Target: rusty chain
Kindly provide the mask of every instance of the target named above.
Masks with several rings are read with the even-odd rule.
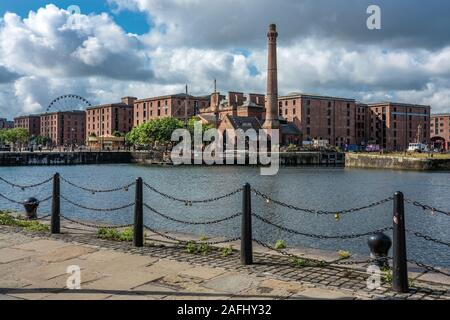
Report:
[[[0,177],[0,180],[9,185],[13,187],[22,189],[23,190],[38,187],[48,183],[53,180],[53,177],[51,177],[41,182],[35,184],[27,185],[21,185],[13,183],[7,180],[2,177]]]
[[[364,233],[358,234],[345,235],[331,236],[312,234],[305,233],[293,230],[276,224],[256,214],[252,214],[252,216],[265,223],[283,231],[293,234],[307,237],[317,239],[354,239],[363,237],[377,234],[383,232],[389,231],[393,229],[392,227],[387,227],[373,231]]]
[[[234,191],[224,195],[212,198],[201,200],[195,200],[181,199],[162,192],[158,190],[150,185],[148,183],[144,182],[144,186],[150,190],[158,194],[167,199],[178,202],[183,203],[187,206],[192,206],[193,204],[206,203],[210,203],[218,201],[222,199],[230,197],[235,195],[243,190],[243,188],[240,188]]]
[[[133,224],[117,225],[100,225],[92,224],[69,218],[63,215],[60,216],[60,217],[65,220],[69,222],[73,223],[86,227],[98,229],[121,229],[131,227],[133,226]]]
[[[184,240],[178,239],[169,235],[159,232],[152,228],[144,224],[144,228],[151,232],[164,238],[168,240],[176,242],[180,244],[187,244],[195,241]],[[200,244],[214,245],[223,244],[234,242],[240,240],[240,237],[235,237],[237,238],[233,238],[219,241],[210,242],[204,241],[200,241]]]
[[[442,271],[432,266],[427,265],[423,263],[415,261],[416,260],[408,260],[407,259],[408,263],[415,264],[415,265],[424,269],[428,272],[434,272],[446,276],[450,277],[450,274]]]
[[[436,239],[417,231],[406,229],[406,232],[420,238],[422,238],[428,241],[443,245],[449,246],[450,248],[450,243],[447,243],[441,240]]]
[[[256,239],[253,239],[254,242],[260,245],[265,248],[277,253],[281,254],[284,256],[294,259],[300,259],[305,261],[311,265],[307,266],[314,267],[323,267],[339,265],[343,266],[346,265],[348,266],[353,265],[357,265],[368,264],[378,261],[375,259],[369,259],[361,261],[347,261],[340,259],[333,261],[328,262],[328,261],[312,259],[310,258],[301,257],[283,250],[278,250],[269,244],[268,244]]]
[[[26,203],[28,202],[23,202],[15,200],[4,195],[0,193],[0,197],[5,199],[6,200],[15,204],[22,205],[28,204]],[[38,200],[38,204],[46,202],[53,198],[50,196],[42,200]]]
[[[110,189],[93,189],[81,186],[74,183],[68,180],[61,176],[60,179],[64,182],[75,188],[81,189],[81,190],[95,194],[96,193],[109,193],[121,191],[128,191],[131,187],[135,185],[135,181],[129,184],[123,186]]]
[[[443,214],[447,216],[450,216],[450,212],[444,211],[440,209],[438,209],[432,206],[423,204],[417,201],[412,200],[408,199],[405,199],[405,202],[414,206],[422,209],[425,211],[430,211],[434,214],[441,213],[439,214]]]
[[[364,210],[376,207],[392,201],[394,197],[391,197],[375,202],[369,204],[364,206],[338,211],[328,211],[318,210],[303,208],[289,204],[276,200],[265,194],[253,188],[252,187],[252,192],[257,196],[267,201],[286,208],[297,211],[318,215],[340,215],[358,212]]]
[[[96,208],[84,206],[76,203],[62,195],[60,195],[61,198],[70,204],[79,208],[92,211],[103,212],[111,212],[118,211],[129,208],[135,205],[135,203],[131,203],[120,207],[114,208]]]
[[[166,215],[153,208],[147,204],[144,204],[144,208],[145,207],[152,212],[168,220],[179,223],[189,225],[211,225],[232,220],[242,215],[241,214],[240,212],[233,215],[229,216],[228,217],[216,220],[204,222],[188,221],[180,220]]]

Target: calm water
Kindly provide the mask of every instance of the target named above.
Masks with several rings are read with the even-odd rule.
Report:
[[[96,166],[46,167],[22,167],[0,168],[0,176],[20,184],[28,184],[43,180],[56,172],[78,184],[94,188],[110,188],[126,184],[140,176],[148,183],[167,193],[180,198],[201,199],[228,193],[248,182],[255,188],[277,199],[303,207],[324,210],[340,210],[364,205],[390,196],[397,190],[403,191],[406,197],[447,210],[450,208],[450,173],[434,173],[364,170],[347,169],[283,168],[276,177],[261,177],[257,168],[230,167],[148,167],[129,165],[100,165]],[[362,233],[392,225],[392,203],[358,213],[342,216],[338,223],[333,216],[319,216],[293,211],[267,203],[253,196],[253,211],[278,224],[304,232],[328,235]],[[241,211],[241,194],[214,203],[197,205],[190,207],[166,199],[145,189],[144,201],[164,214],[184,220],[208,220],[222,218]],[[288,234],[254,220],[254,237],[274,243],[278,239],[284,239],[288,244],[331,250],[348,250],[353,253],[368,254],[366,239],[342,240],[317,240]],[[240,235],[240,219],[212,226],[189,226],[176,224],[146,211],[145,223],[156,229],[189,233],[234,237]],[[435,216],[406,204],[407,227],[449,242],[450,217],[442,215]],[[134,201],[134,188],[112,194],[93,194],[81,191],[62,182],[61,193],[76,202],[91,207],[117,207]],[[450,257],[448,247],[431,243],[408,235],[408,257],[436,265],[450,266]],[[97,213],[75,208],[62,200],[62,214],[75,218],[114,223],[132,223],[133,208],[113,213]],[[0,193],[21,201],[32,195],[41,200],[51,194],[51,184],[31,190],[13,189],[0,181]],[[21,209],[1,198],[0,207],[6,209]],[[44,203],[39,209],[41,213],[49,212],[50,203]]]

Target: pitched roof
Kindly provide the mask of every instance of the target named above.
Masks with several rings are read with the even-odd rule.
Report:
[[[227,115],[227,117],[234,129],[241,129],[246,130],[250,129],[259,130],[261,129],[261,124],[258,119],[259,118],[253,117],[241,117],[237,116]]]

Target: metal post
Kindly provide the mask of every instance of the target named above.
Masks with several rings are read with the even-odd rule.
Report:
[[[253,264],[252,236],[252,226],[251,203],[251,189],[250,184],[246,183],[244,187],[243,192],[242,222],[241,231],[241,263],[244,265],[249,265]]]
[[[406,246],[405,227],[404,204],[404,194],[398,191],[394,196],[393,238],[393,281],[392,286],[394,291],[403,293],[407,293],[409,291]]]
[[[138,247],[143,247],[144,243],[144,239],[143,216],[143,182],[142,178],[138,178],[136,181],[135,205],[134,227],[133,246]]]
[[[53,180],[53,191],[52,202],[51,223],[51,230],[52,234],[60,234],[60,177],[59,173],[55,173]]]

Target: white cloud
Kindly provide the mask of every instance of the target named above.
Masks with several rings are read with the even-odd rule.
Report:
[[[288,0],[259,6],[252,0],[229,8],[230,0],[219,2],[196,0],[110,0],[119,4],[117,10],[139,10],[148,12],[155,27],[147,35],[139,36],[125,33],[107,14],[79,15],[76,26],[70,25],[69,14],[53,5],[49,5],[23,19],[12,13],[6,13],[0,26],[0,111],[6,115],[43,111],[53,98],[63,94],[73,93],[83,96],[95,104],[117,101],[121,96],[132,95],[140,98],[184,91],[184,84],[188,83],[192,94],[207,94],[213,91],[213,80],[217,77],[219,89],[223,92],[230,90],[264,93],[267,61],[265,33],[269,22],[262,18],[262,13],[270,7],[280,22],[279,55],[280,94],[296,91],[342,96],[364,100],[397,100],[405,102],[431,104],[435,111],[450,111],[450,45],[433,48],[379,46],[379,42],[361,44],[351,43],[339,37],[333,38],[312,34],[295,37],[297,31],[289,29],[291,13],[279,17],[288,9],[299,10],[299,6]],[[304,1],[302,6],[311,6],[311,1]]]

